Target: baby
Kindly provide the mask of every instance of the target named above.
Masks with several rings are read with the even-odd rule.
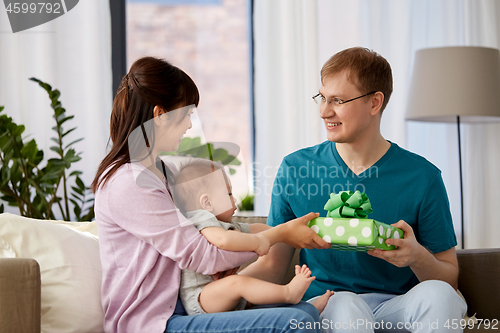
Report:
[[[270,242],[266,236],[266,231],[271,227],[259,224],[252,225],[231,221],[236,208],[231,185],[222,165],[203,159],[194,159],[180,168],[173,187],[173,197],[180,210],[192,221],[194,225],[209,242],[221,249],[232,251],[253,251],[262,256],[269,252]],[[299,302],[314,278],[305,264],[301,267],[297,265],[295,269],[295,277],[286,285],[279,285],[242,275],[232,275],[214,281],[213,277],[187,270],[182,270],[181,277],[180,297],[188,315],[220,312],[245,309],[246,301],[253,304],[291,303],[295,304]],[[328,291],[313,303],[321,313],[333,292]]]

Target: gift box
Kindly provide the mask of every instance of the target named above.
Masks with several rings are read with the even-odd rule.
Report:
[[[405,237],[402,230],[384,223],[371,219],[365,218],[372,212],[371,205],[368,198],[365,193],[344,191],[337,194],[333,192],[324,207],[328,212],[326,218],[320,217],[314,219],[309,222],[309,226],[321,237],[326,241],[332,244],[332,248],[340,250],[363,252],[373,249],[391,250],[396,249],[396,245],[386,245],[385,240],[389,238],[399,239]]]

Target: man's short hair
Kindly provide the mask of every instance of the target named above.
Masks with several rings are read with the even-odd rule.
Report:
[[[382,112],[388,103],[393,90],[393,84],[392,71],[390,65],[385,58],[373,51],[366,48],[358,47],[353,47],[339,52],[332,56],[323,66],[321,70],[321,82],[323,83],[325,78],[332,75],[347,71],[348,80],[352,83],[357,86],[361,93],[364,94],[374,91],[381,91],[384,95],[384,100],[381,109]]]
[[[224,176],[224,181],[228,184],[229,180],[224,170],[224,166],[217,162],[201,158],[193,158],[193,159],[179,167],[179,171],[175,178],[174,185],[172,189],[172,195],[175,203],[183,214],[186,215],[187,211],[193,210],[198,205],[198,201],[201,195],[211,190],[212,186],[218,186],[214,184],[213,177],[209,177],[210,174],[220,170]]]

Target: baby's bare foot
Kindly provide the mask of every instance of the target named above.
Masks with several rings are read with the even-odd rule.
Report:
[[[327,304],[329,299],[334,293],[333,291],[327,290],[325,293],[314,301],[313,304],[318,310],[320,314],[322,313]]]
[[[311,276],[311,272],[309,268],[305,265],[301,266],[297,265],[295,267],[295,277],[285,286],[287,289],[286,302],[288,303],[297,304],[302,298],[308,288],[310,284],[316,277]]]

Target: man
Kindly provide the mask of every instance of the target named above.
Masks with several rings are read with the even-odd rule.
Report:
[[[381,115],[392,93],[392,73],[389,63],[375,52],[362,48],[352,48],[337,53],[326,62],[321,71],[321,88],[314,98],[320,105],[320,115],[325,124],[328,140],[318,145],[300,150],[285,157],[275,180],[268,225],[275,226],[311,211],[326,214],[323,208],[331,193],[346,190],[360,190],[369,196],[374,212],[369,217],[404,230],[404,239],[390,239],[385,243],[399,246],[397,250],[388,251],[376,250],[365,253],[331,250],[305,249],[300,252],[300,262],[308,265],[316,278],[303,298],[312,300],[329,289],[335,291],[321,316],[323,329],[327,332],[370,332],[388,330],[419,332],[444,331],[461,331],[459,325],[452,325],[462,318],[466,310],[465,302],[456,293],[458,277],[458,265],[455,251],[456,241],[446,192],[439,169],[423,158],[385,140],[380,133]],[[261,266],[275,267],[274,273],[263,277],[271,281],[279,281],[292,259],[294,248],[278,243],[269,254],[243,274],[262,276]]]

